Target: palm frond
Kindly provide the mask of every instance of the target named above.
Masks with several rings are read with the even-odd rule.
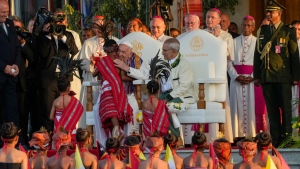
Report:
[[[77,60],[75,60],[74,57],[64,57],[66,56],[61,57],[57,56],[59,57],[54,57],[54,58],[57,62],[59,70],[60,70],[59,74],[59,78],[66,78],[70,75],[74,75],[79,78],[76,74],[75,72],[80,65],[82,60],[83,59]]]
[[[171,70],[171,66],[167,62],[160,58],[159,59],[158,53],[159,55],[160,50],[159,50],[154,58],[152,59],[151,60],[149,64],[150,66],[150,72],[149,70],[150,78],[153,80],[160,80],[161,78],[165,78],[166,82],[168,78],[169,78]]]

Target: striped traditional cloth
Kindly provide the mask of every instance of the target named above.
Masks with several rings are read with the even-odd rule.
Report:
[[[131,107],[128,103],[128,101],[126,93],[120,77],[118,73],[110,56],[105,57],[96,59],[96,66],[102,76],[103,85],[102,87],[102,91],[99,110],[99,115],[103,124],[102,128],[106,129],[112,125],[109,119],[113,117],[117,117],[119,121],[121,128],[125,124],[131,122],[133,119],[133,111]]]
[[[76,129],[76,125],[78,122],[80,118],[83,113],[84,109],[80,102],[73,96],[72,96],[70,101],[67,107],[64,109],[62,114],[61,117],[57,123],[55,123],[55,132],[57,132],[61,126],[63,128],[67,131],[72,131]]]
[[[163,135],[167,134],[168,130],[170,124],[169,117],[168,109],[164,101],[160,100],[159,101],[156,108],[154,113],[146,110],[143,110],[143,126],[145,138],[153,134],[153,132],[157,132],[160,136],[165,136]]]

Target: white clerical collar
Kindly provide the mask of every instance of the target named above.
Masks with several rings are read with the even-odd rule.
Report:
[[[163,41],[164,33],[158,37],[157,40],[162,41]]]
[[[170,65],[174,63],[177,58],[178,58],[179,55],[179,53],[176,57],[168,61]]]
[[[252,34],[248,35],[250,36],[246,36],[242,35],[243,38],[246,39],[244,38],[250,39],[252,36]]]

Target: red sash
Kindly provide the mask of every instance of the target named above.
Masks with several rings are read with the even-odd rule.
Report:
[[[101,102],[103,102],[103,98],[101,98],[99,112],[100,118],[102,114],[106,114],[107,116],[105,117],[112,117],[109,112],[112,109],[117,111],[117,116],[113,116],[118,118],[119,122],[123,122],[127,123],[132,121],[133,115],[133,111],[131,107],[128,103],[126,92],[120,77],[117,71],[111,58],[112,57],[106,56],[108,57],[98,58],[96,60],[96,66],[105,81],[106,79],[111,87],[111,92],[106,93],[112,96],[106,96],[104,97],[109,97],[113,100],[114,106],[107,107],[109,108],[104,110],[101,106]],[[105,119],[100,120],[104,122]],[[105,127],[103,124],[103,128]]]
[[[169,118],[168,109],[164,101],[160,100],[159,101],[154,113],[148,112],[143,110],[143,126],[145,138],[151,135],[155,130],[160,136],[164,136],[166,134],[167,134],[170,123]],[[151,119],[152,121],[152,122],[150,121]]]
[[[77,124],[80,118],[83,113],[84,109],[80,102],[76,98],[72,96],[70,101],[68,105],[64,110],[62,114],[62,116],[58,123],[57,122],[56,130],[55,132],[59,130],[60,127],[63,127],[65,130],[70,131],[74,130],[76,128],[76,124]]]

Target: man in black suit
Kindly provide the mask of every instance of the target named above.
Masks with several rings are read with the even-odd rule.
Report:
[[[7,0],[0,0],[0,53],[1,51],[0,58],[0,104],[2,107],[2,116],[0,120],[8,122],[14,122],[18,127],[19,123],[19,113],[17,108],[17,104],[16,85],[18,80],[17,76],[19,73],[19,64],[21,56],[21,48],[15,29],[13,22],[6,17],[9,15],[9,6]]]
[[[22,48],[21,52],[21,56],[19,68],[19,72],[18,79],[17,87],[18,109],[20,114],[19,121],[21,132],[20,137],[21,135],[20,142],[24,145],[28,145],[28,139],[27,135],[28,127],[28,120],[29,112],[28,108],[29,102],[31,102],[34,100],[29,100],[28,94],[29,86],[29,81],[26,77],[26,70],[29,64],[32,65],[34,61],[33,51],[32,51],[31,47],[31,43],[29,38],[29,33],[25,34],[24,30],[24,26],[21,20],[18,16],[10,16],[9,19],[11,19],[13,22],[17,32],[18,38]],[[28,37],[28,42],[24,39],[26,34]],[[18,35],[22,32],[22,37]]]
[[[57,88],[57,78],[56,74],[57,62],[53,57],[69,57],[74,55],[78,53],[78,49],[76,46],[74,38],[70,32],[64,31],[64,33],[60,35],[55,35],[51,30],[51,25],[48,23],[46,23],[43,28],[43,29],[36,38],[37,55],[39,59],[39,62],[37,68],[37,80],[36,78],[38,89],[38,97],[40,102],[39,104],[41,107],[39,117],[40,121],[38,122],[40,123],[39,127],[44,126],[48,131],[52,131],[53,127],[53,122],[49,118],[53,102],[58,95]],[[34,128],[33,128],[33,131],[39,130]]]

